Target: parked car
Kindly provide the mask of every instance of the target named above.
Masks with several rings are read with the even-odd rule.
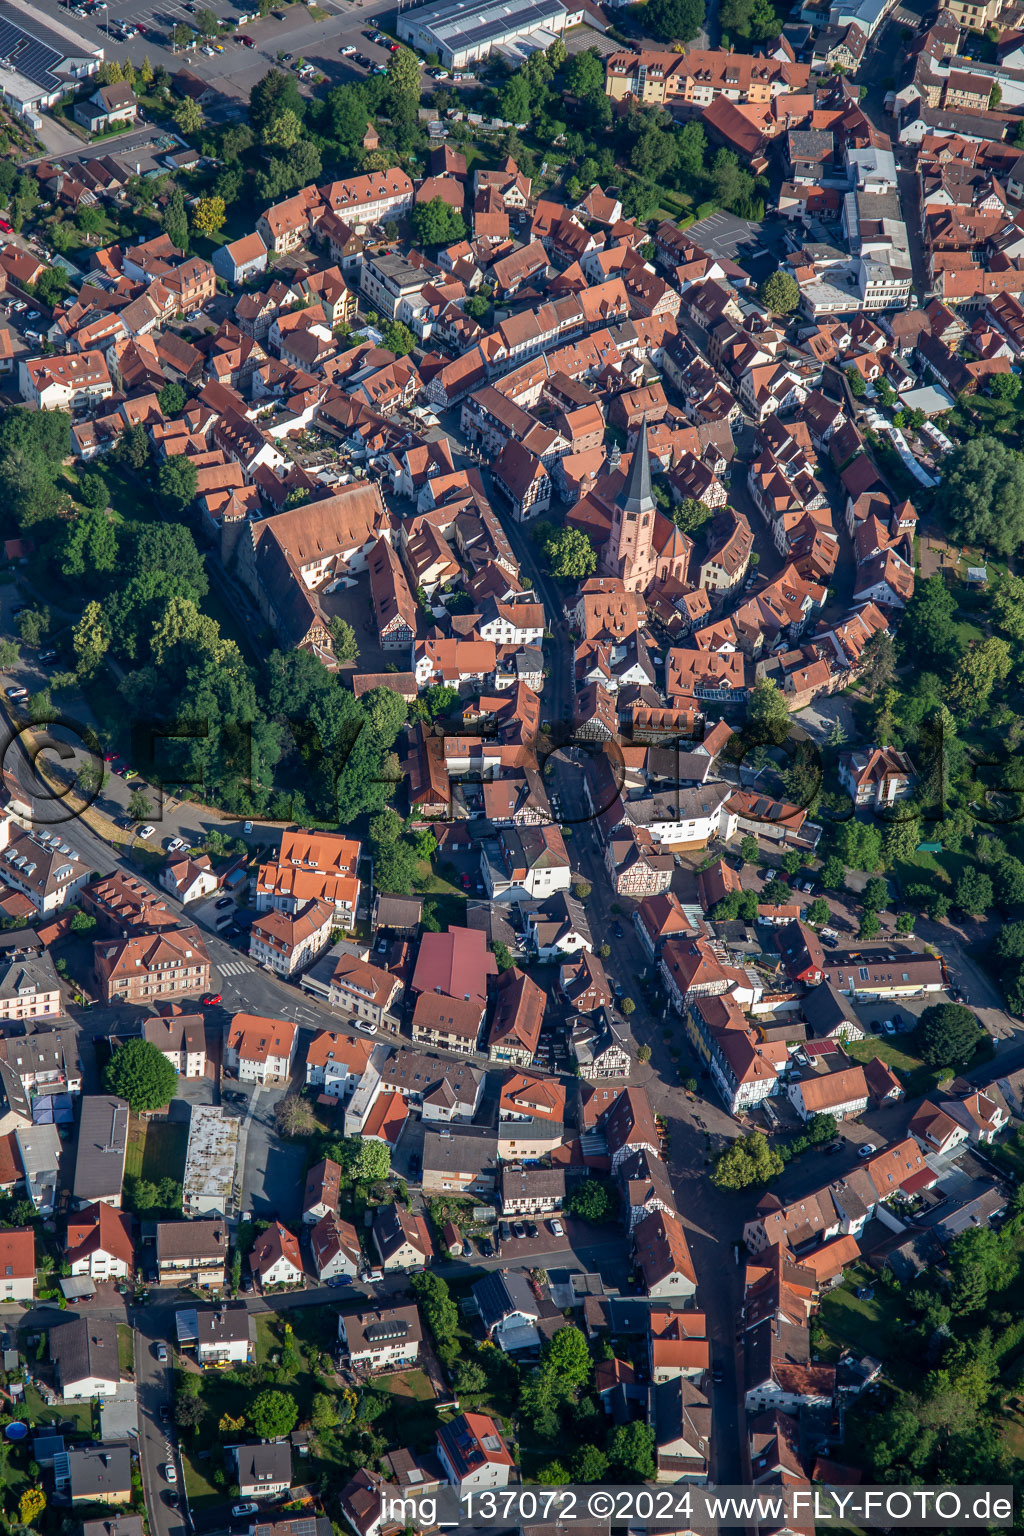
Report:
[[[6,688],[5,693],[8,698],[14,700],[21,700],[28,697],[28,690],[22,686],[17,685]]]
[[[256,47],[254,40],[250,37],[246,35],[242,35],[238,37],[238,41],[244,46],[251,49]]]
[[[419,1153],[411,1153],[409,1160],[409,1178],[414,1179],[419,1178],[421,1173],[421,1158]]]
[[[147,840],[155,835],[155,829],[152,825],[146,824],[139,829],[138,835],[142,840]]]
[[[826,1155],[836,1155],[844,1151],[845,1143],[840,1140],[829,1145],[826,1149]]]
[[[233,898],[229,897],[223,897],[216,902],[215,905],[216,910],[221,910],[229,907],[233,905]]]
[[[532,1240],[538,1236],[538,1229],[537,1224],[531,1221],[526,1223],[527,1234]]]
[[[168,1359],[168,1352],[166,1344],[161,1342],[157,1344],[156,1355],[159,1362],[166,1363]]]
[[[377,1024],[373,1021],[364,1021],[352,1018],[351,1022],[354,1028],[369,1035],[375,1035],[377,1032]]]
[[[512,1232],[517,1239],[525,1238],[526,1234],[524,1223],[517,1221],[512,1224]]]
[[[177,1473],[173,1463],[169,1462],[165,1464],[164,1473],[166,1481],[170,1484],[176,1484],[177,1480]]]
[[[249,820],[246,820],[243,826],[243,833],[247,835],[251,834],[253,831],[253,822]]]
[[[357,52],[356,46],[350,44],[342,47],[339,51],[341,56],[346,57],[354,56]]]
[[[862,1158],[866,1158],[872,1155],[877,1149],[875,1144],[870,1142],[862,1145],[858,1149],[858,1157]]]
[[[490,1258],[495,1256],[495,1251],[493,1243],[489,1237],[485,1237],[479,1241],[480,1251],[483,1257]]]
[[[253,1502],[245,1502],[231,1506],[231,1515],[235,1518],[240,1518],[259,1513],[259,1505]]]
[[[501,1221],[499,1227],[500,1241],[505,1242],[510,1241],[512,1237],[512,1229],[510,1223],[506,1221]]]
[[[564,1229],[559,1219],[551,1218],[548,1223],[551,1233],[558,1238],[564,1236]]]
[[[882,1027],[882,1031],[887,1035],[891,1036],[897,1034],[897,1029],[895,1023],[892,1019],[883,1020]]]
[[[211,1007],[219,1005],[222,1001],[222,997],[219,992],[214,994],[207,994],[202,997],[201,1002],[204,1007]]]
[[[160,1405],[159,1415],[161,1423],[168,1424],[171,1418],[171,1412],[169,1404],[164,1403]]]

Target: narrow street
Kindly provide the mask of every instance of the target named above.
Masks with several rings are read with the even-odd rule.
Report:
[[[688,1097],[681,1082],[699,1070],[684,1037],[681,1021],[668,1009],[663,1017],[651,1014],[636,981],[649,964],[629,915],[630,902],[616,900],[603,859],[601,843],[584,798],[582,764],[566,749],[556,754],[553,784],[560,796],[566,824],[571,827],[570,854],[576,868],[592,887],[585,905],[595,942],[607,942],[613,951],[605,966],[637,1004],[629,1021],[616,1014],[616,1026],[627,1038],[632,1052],[645,1043],[653,1052],[647,1065],[636,1064],[631,1080],[646,1087],[656,1112],[667,1120],[670,1140],[669,1166],[679,1211],[687,1229],[698,1279],[697,1304],[706,1313],[713,1365],[722,1369],[723,1382],[710,1388],[714,1409],[713,1477],[718,1484],[741,1483],[747,1479],[745,1423],[734,1326],[742,1298],[742,1267],[737,1263],[733,1246],[746,1212],[744,1198],[720,1194],[708,1179],[711,1153],[737,1134],[737,1123],[716,1104]],[[571,644],[558,583],[543,569],[528,529],[503,515],[502,523],[524,572],[542,598],[553,638],[548,645],[549,674],[544,691],[544,715],[551,721],[569,724],[574,696]],[[621,922],[623,938],[615,937],[615,922]]]

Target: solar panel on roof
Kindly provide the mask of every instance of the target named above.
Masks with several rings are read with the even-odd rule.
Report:
[[[405,1337],[408,1333],[408,1323],[404,1320],[395,1319],[372,1324],[365,1329],[365,1336],[368,1341],[376,1343],[389,1339],[395,1339]]]
[[[61,83],[57,70],[65,57],[61,51],[25,33],[22,28],[7,20],[0,18],[0,62],[46,89],[57,89]]]

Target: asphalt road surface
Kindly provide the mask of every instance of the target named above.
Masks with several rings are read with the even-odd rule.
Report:
[[[240,18],[256,9],[245,4],[233,5],[224,0],[212,0],[211,9],[238,32],[219,39],[224,51],[206,55],[200,47],[176,49],[170,38],[175,25],[192,25],[195,19],[183,0],[110,0],[108,8],[78,18],[61,0],[35,0],[41,15],[53,17],[104,49],[106,58],[130,59],[138,66],[146,56],[154,66],[162,65],[172,73],[184,66],[216,86],[219,96],[203,109],[213,118],[234,116],[257,80],[286,53],[305,60],[327,75],[331,85],[365,78],[367,71],[341,57],[340,48],[352,43],[375,64],[386,61],[387,50],[369,42],[364,32],[395,13],[394,0],[319,0],[320,9],[329,13],[324,21],[311,20],[306,4],[282,4],[267,16],[240,23]],[[115,35],[118,21],[140,28],[136,36],[124,42]],[[238,33],[252,39],[255,46],[250,49],[234,39]]]

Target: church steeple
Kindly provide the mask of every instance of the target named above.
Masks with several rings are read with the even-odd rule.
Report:
[[[653,543],[656,508],[652,485],[646,417],[644,415],[625,482],[610,506],[611,526],[602,556],[602,567],[608,574],[620,577],[629,591],[645,591],[655,577],[656,567]]]
[[[628,514],[652,513],[656,508],[652,489],[646,415],[641,423],[637,444],[633,454],[626,482],[616,499],[617,505]]]

